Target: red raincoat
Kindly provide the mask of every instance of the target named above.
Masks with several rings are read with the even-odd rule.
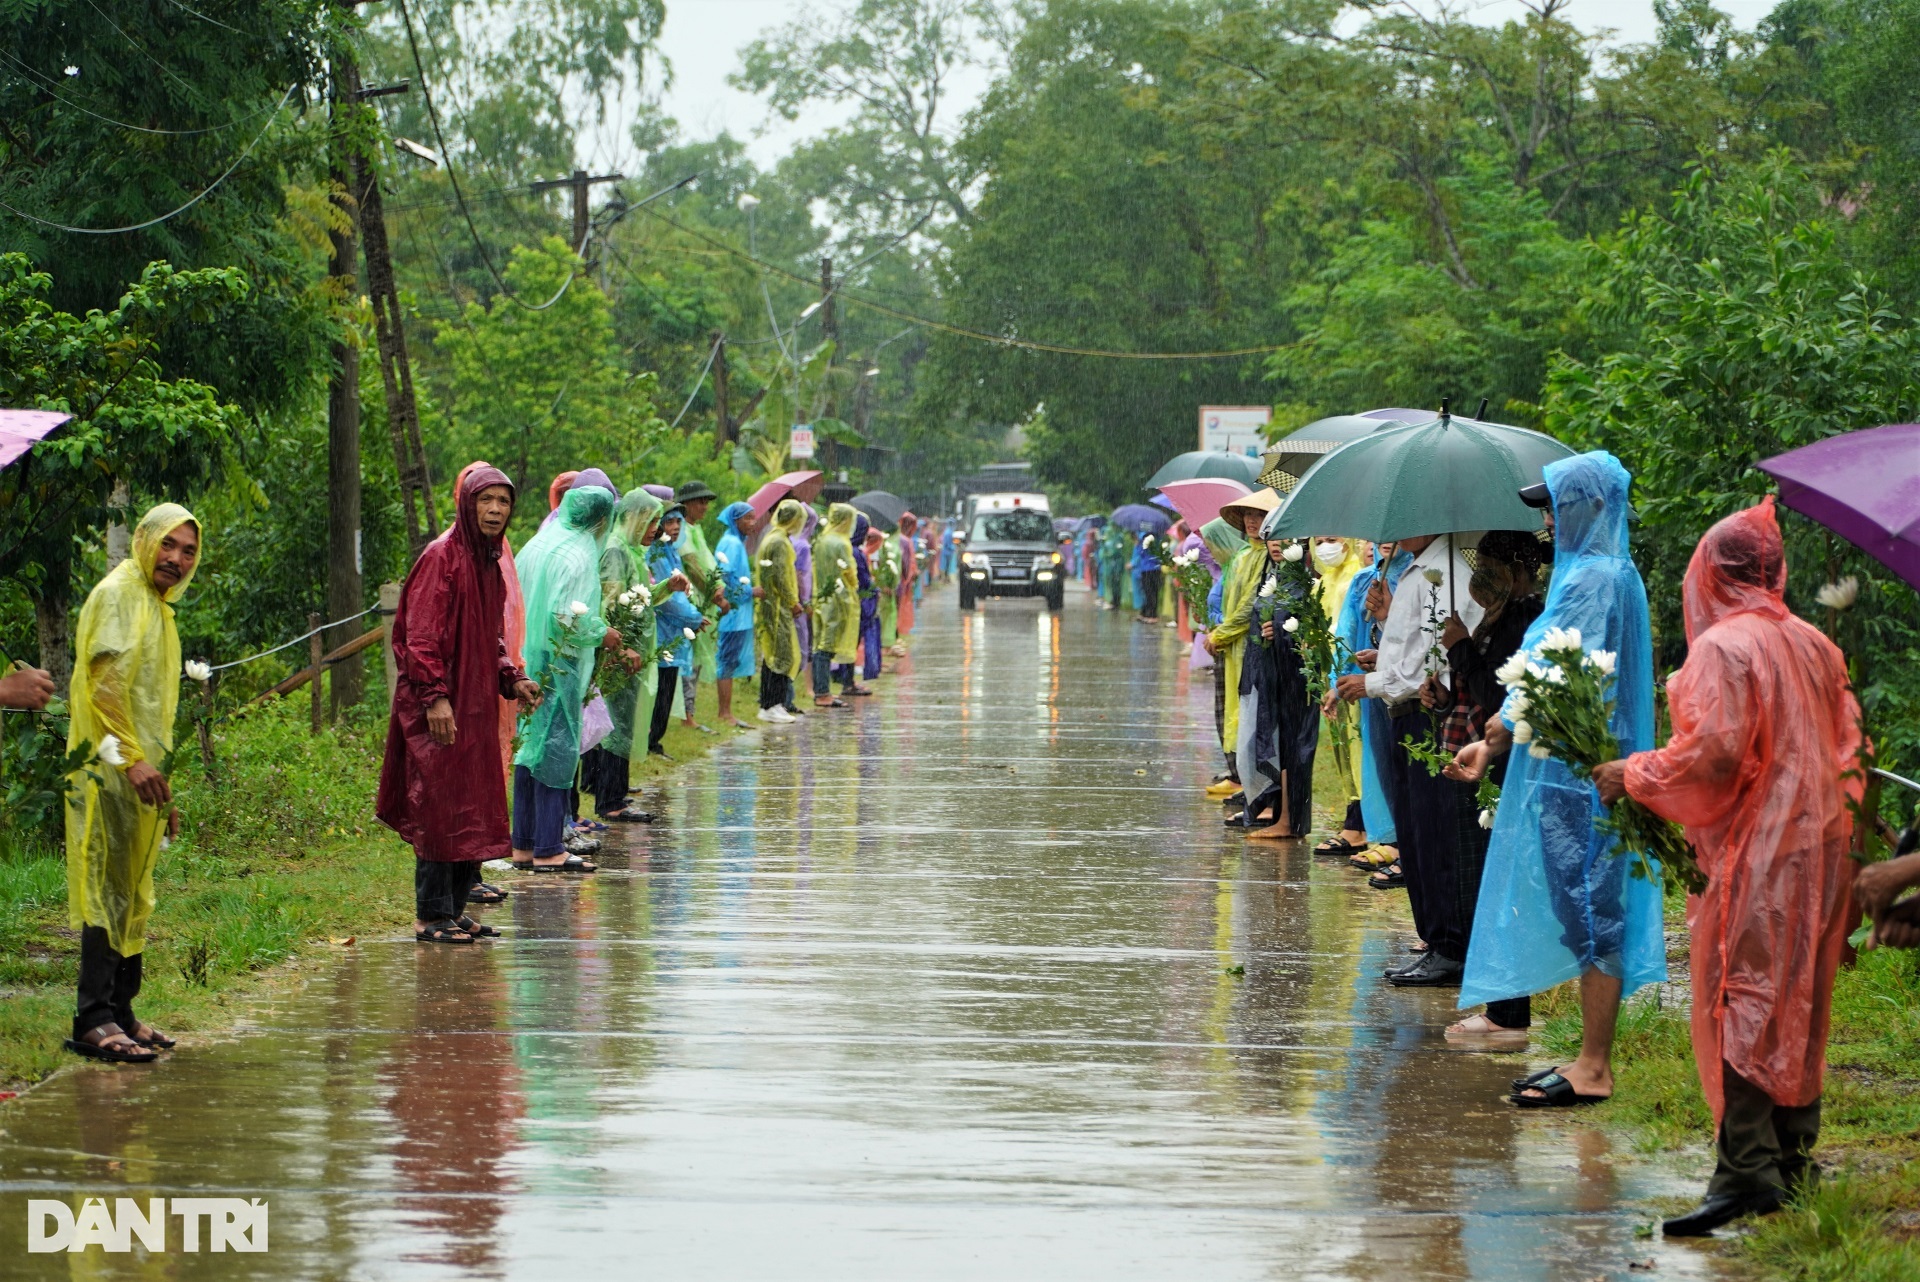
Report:
[[[477,527],[477,496],[487,486],[512,484],[497,468],[470,469],[461,485],[453,537],[429,544],[408,575],[393,624],[393,648],[399,673],[376,804],[376,816],[408,841],[421,859],[436,862],[471,862],[510,856],[507,805],[502,781],[499,703],[525,675],[507,654],[503,633],[507,597],[499,563],[504,540],[486,538]],[[427,730],[426,709],[442,696],[452,705],[456,728],[454,745],[435,744]]]
[[[1724,1108],[1722,1061],[1782,1106],[1808,1106],[1821,1095],[1833,983],[1849,926],[1859,917],[1851,901],[1850,818],[1844,774],[1855,767],[1860,718],[1840,652],[1822,633],[1786,609],[1784,552],[1771,498],[1719,522],[1700,540],[1683,587],[1689,657],[1668,686],[1674,733],[1666,748],[1629,757],[1625,781],[1628,795],[1685,828],[1710,885],[1690,902],[1693,1045],[1703,1088],[1717,1123]]]

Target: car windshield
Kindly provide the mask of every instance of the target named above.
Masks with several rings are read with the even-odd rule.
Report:
[[[976,517],[971,540],[993,542],[1050,542],[1054,534],[1050,515],[1031,509],[1019,509],[1008,512],[985,514]]]

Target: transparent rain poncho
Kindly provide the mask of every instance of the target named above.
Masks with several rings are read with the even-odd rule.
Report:
[[[774,510],[771,526],[759,545],[756,569],[757,580],[764,593],[754,617],[755,646],[763,664],[770,671],[797,679],[807,668],[794,611],[801,603],[793,539],[804,526],[807,510],[797,500],[785,499]]]
[[[163,539],[181,526],[196,520],[186,508],[168,502],[148,510],[132,533],[130,555],[104,577],[87,598],[77,620],[74,667],[70,688],[69,751],[88,743],[97,754],[109,734],[118,740],[122,766],[97,760],[69,778],[66,823],[70,924],[76,930],[87,924],[105,929],[113,951],[129,957],[143,952],[146,924],[154,908],[153,874],[168,813],[141,801],[126,779],[126,768],[142,761],[164,771],[171,751],[182,673],[182,657],[171,604],[185,593],[193,573],[161,595],[151,578]]]
[[[1364,760],[1360,734],[1360,704],[1339,701],[1334,718],[1321,720],[1321,746],[1331,753],[1337,775],[1347,802],[1359,800],[1364,792]],[[1370,564],[1362,552],[1363,540],[1340,538],[1341,557],[1332,564],[1318,560],[1322,539],[1311,540],[1318,580],[1315,591],[1325,616],[1336,635],[1347,604],[1351,584],[1357,575]],[[1338,675],[1328,673],[1329,683]]]
[[[518,553],[517,565],[527,611],[524,651],[528,676],[541,685],[544,695],[539,707],[519,721],[520,745],[514,756],[515,765],[527,767],[537,781],[550,788],[569,788],[575,776],[580,754],[582,712],[593,670],[595,654],[607,627],[601,608],[600,554],[615,501],[611,493],[596,486],[569,490],[551,519]]]
[[[603,609],[630,588],[644,588],[650,605],[654,587],[646,555],[645,534],[664,509],[663,501],[641,487],[628,491],[616,504],[600,563]],[[635,730],[649,725],[658,684],[658,665],[649,662],[607,702],[612,729],[599,746],[604,750],[631,759],[646,757],[646,735]],[[645,654],[644,638],[622,637],[626,646]]]
[[[831,652],[835,664],[853,663],[856,658],[860,625],[860,603],[857,573],[851,538],[858,513],[850,504],[834,503],[829,509],[824,526],[813,542],[815,593],[815,650]]]
[[[1463,1007],[1540,992],[1595,967],[1622,980],[1625,994],[1666,977],[1660,881],[1635,877],[1613,841],[1594,831],[1594,819],[1604,812],[1595,789],[1555,759],[1538,760],[1516,744],[1509,761],[1483,877],[1459,1003]],[[1596,451],[1549,463],[1543,471],[1555,514],[1555,566],[1544,610],[1524,635],[1523,648],[1534,649],[1549,628],[1577,628],[1585,648],[1611,650],[1617,657],[1613,730],[1623,756],[1651,747],[1654,717],[1651,635],[1644,585],[1628,555],[1629,475],[1611,454]]]
[[[1692,989],[1692,1038],[1700,1080],[1717,1122],[1723,1111],[1722,1061],[1782,1106],[1810,1105],[1821,1095],[1832,988],[1848,930],[1859,914],[1852,906],[1848,792],[1859,741],[1858,707],[1848,686],[1843,655],[1820,631],[1787,611],[1783,597],[1787,570],[1772,499],[1720,521],[1703,537],[1692,558],[1683,589],[1689,658],[1668,684],[1674,735],[1665,748],[1631,757],[1625,774],[1628,794],[1664,817],[1684,825],[1709,885],[1688,903]]]

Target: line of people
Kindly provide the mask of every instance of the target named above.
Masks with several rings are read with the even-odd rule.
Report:
[[[1459,988],[1461,1008],[1481,1007],[1445,1030],[1460,1045],[1513,1050],[1528,1046],[1532,995],[1577,982],[1583,1030],[1579,1056],[1514,1080],[1509,1100],[1522,1109],[1594,1104],[1613,1095],[1612,1044],[1623,997],[1666,978],[1663,887],[1633,874],[1603,823],[1608,805],[1628,795],[1685,829],[1710,884],[1689,902],[1694,1038],[1703,1087],[1718,1123],[1716,1170],[1703,1206],[1666,1224],[1670,1236],[1707,1233],[1741,1215],[1774,1209],[1811,1177],[1832,985],[1855,908],[1847,789],[1859,741],[1858,714],[1839,649],[1784,606],[1785,556],[1771,500],[1721,521],[1700,541],[1684,586],[1689,658],[1668,682],[1673,737],[1655,747],[1653,650],[1645,588],[1629,553],[1629,475],[1611,455],[1597,451],[1554,462],[1520,498],[1543,512],[1545,532],[1439,533],[1372,547],[1351,539],[1263,540],[1260,529],[1282,500],[1270,489],[1230,504],[1200,533],[1219,568],[1204,646],[1215,659],[1216,715],[1226,766],[1208,789],[1228,805],[1227,827],[1251,839],[1304,838],[1312,826],[1312,780],[1317,749],[1328,746],[1343,795],[1338,828],[1313,853],[1347,861],[1381,890],[1406,889],[1418,940],[1381,978],[1398,987]],[[1617,655],[1610,726],[1622,758],[1585,776],[1534,746],[1514,751],[1520,716],[1496,673],[1517,654],[1533,655],[1551,629],[1576,629],[1587,648]],[[1311,674],[1297,633],[1308,606],[1290,562],[1312,565],[1311,590],[1335,638],[1333,671]],[[1487,780],[1498,788],[1497,805],[1481,804]],[[1877,915],[1893,898],[1875,882]]]

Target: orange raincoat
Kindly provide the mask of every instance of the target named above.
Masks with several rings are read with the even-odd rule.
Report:
[[[1771,498],[1719,522],[1703,537],[1692,558],[1683,589],[1689,658],[1668,684],[1674,734],[1665,748],[1629,757],[1625,782],[1629,796],[1684,827],[1710,885],[1690,902],[1693,1045],[1702,1086],[1717,1123],[1724,1109],[1722,1061],[1783,1107],[1806,1107],[1821,1095],[1833,983],[1849,926],[1859,917],[1851,899],[1850,818],[1842,775],[1854,767],[1860,718],[1840,652],[1821,632],[1789,612],[1784,602],[1784,550]]]

